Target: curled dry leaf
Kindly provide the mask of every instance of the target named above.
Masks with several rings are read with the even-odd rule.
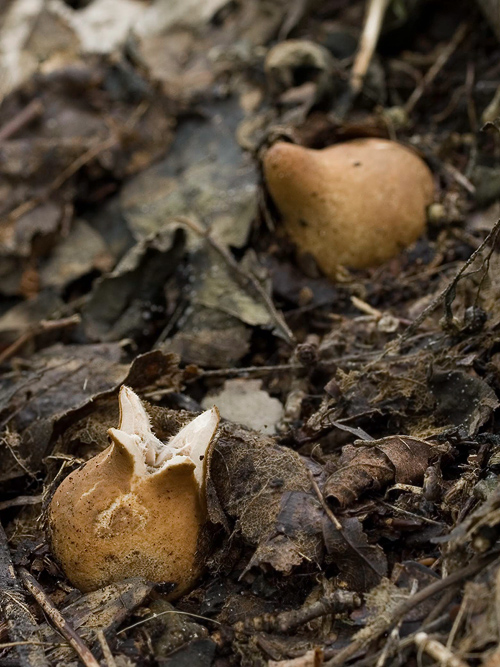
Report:
[[[433,451],[433,446],[425,441],[408,436],[391,436],[380,440],[369,442],[362,442],[360,446],[349,445],[343,448],[338,470],[333,473],[325,483],[324,494],[329,501],[344,507],[353,503],[364,493],[370,490],[377,491],[393,482],[405,484],[416,484],[422,481]]]

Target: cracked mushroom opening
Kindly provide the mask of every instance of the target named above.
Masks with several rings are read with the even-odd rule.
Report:
[[[83,467],[69,475],[56,490],[49,509],[49,526],[53,552],[70,581],[82,591],[89,591],[131,576],[141,576],[156,582],[170,582],[177,585],[171,597],[177,597],[193,585],[203,566],[203,557],[198,551],[200,530],[206,519],[205,492],[204,486],[207,453],[219,423],[219,414],[215,407],[199,415],[166,443],[158,439],[152,431],[148,415],[139,397],[130,388],[122,387],[119,394],[120,418],[118,428],[109,428],[111,444],[107,449],[87,462]]]

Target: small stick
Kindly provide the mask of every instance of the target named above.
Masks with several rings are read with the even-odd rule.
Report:
[[[446,647],[438,641],[430,638],[428,634],[424,632],[420,632],[415,635],[414,640],[415,645],[422,651],[428,654],[432,658],[436,660],[443,667],[469,667],[467,663],[466,663],[456,656]]]
[[[24,215],[46,200],[49,196],[55,192],[72,176],[80,169],[91,161],[103,152],[113,147],[119,142],[115,136],[108,137],[108,139],[94,143],[90,148],[77,158],[65,169],[60,173],[42,194],[29,199],[18,206],[7,215],[5,219],[8,224],[12,224]]]
[[[396,652],[400,654],[404,650],[411,647],[414,643],[414,637],[417,633],[415,632],[400,640],[397,644],[393,644],[385,654],[387,658],[395,655]],[[444,625],[449,624],[449,613],[441,615],[441,616],[431,623],[427,624],[425,623],[419,631],[433,632],[439,630]],[[373,662],[383,654],[385,650],[385,645],[384,648],[373,654],[356,662],[356,667],[373,667]]]
[[[5,362],[29,341],[38,335],[42,333],[76,325],[81,321],[80,315],[76,314],[75,315],[57,320],[43,320],[31,327],[26,331],[15,341],[0,354],[0,364]]]
[[[366,74],[374,53],[379,37],[384,17],[390,0],[369,0],[365,16],[365,20],[359,46],[351,72],[350,81],[351,91],[354,97],[361,91]]]
[[[233,629],[237,632],[251,633],[260,632],[273,632],[285,634],[312,620],[328,614],[336,614],[352,610],[361,606],[361,599],[358,594],[348,591],[337,590],[331,594],[323,596],[317,601],[295,610],[287,611],[276,614],[266,614],[236,622]]]
[[[42,102],[38,99],[34,99],[21,111],[13,118],[4,125],[0,130],[0,142],[10,139],[16,133],[41,115],[44,109]]]
[[[13,507],[31,505],[38,504],[42,503],[43,497],[42,495],[37,495],[33,496],[18,496],[9,500],[4,501],[0,502],[0,511]]]
[[[295,345],[296,341],[294,336],[287,324],[284,318],[277,310],[272,300],[260,283],[251,273],[246,273],[240,266],[228,250],[218,243],[210,234],[210,230],[204,228],[196,222],[185,216],[180,215],[172,218],[172,222],[176,221],[186,226],[205,239],[211,246],[225,261],[234,272],[240,283],[245,288],[252,287],[263,300],[275,324],[290,345]]]
[[[3,646],[7,647],[12,646],[16,648],[19,667],[48,667],[48,662],[45,656],[37,623],[25,601],[23,589],[16,577],[9,550],[7,538],[0,523],[0,609],[3,617],[7,623],[9,637],[11,641]]]
[[[345,542],[368,566],[376,575],[377,577],[382,578],[383,574],[379,572],[369,560],[350,540],[344,530],[342,525],[330,508],[325,500],[323,495],[311,471],[308,469],[308,474],[312,487],[328,518],[339,533]]]
[[[261,374],[276,372],[282,372],[292,370],[296,370],[304,368],[302,364],[288,363],[288,364],[261,366],[254,366],[229,369],[213,369],[207,370],[203,369],[199,369],[198,373],[194,379],[198,379],[204,377],[217,377],[236,376],[248,374]]]
[[[98,662],[80,637],[69,623],[54,605],[43,589],[33,576],[24,568],[20,568],[19,571],[20,576],[26,588],[51,620],[58,631],[64,636],[83,662],[86,667],[100,667]]]
[[[102,629],[98,629],[96,633],[103,652],[103,655],[106,661],[108,667],[117,667],[116,662],[114,658],[104,633]]]
[[[410,337],[414,334],[427,317],[433,313],[443,301],[446,302],[446,300],[454,291],[459,280],[461,279],[464,272],[479,256],[491,240],[494,244],[500,230],[500,218],[495,224],[484,240],[464,263],[444,290],[437,295],[437,296],[408,327],[394,343],[391,343],[386,350],[385,354],[392,352]]]
[[[423,94],[426,88],[431,84],[447,62],[466,35],[469,26],[465,22],[460,24],[450,42],[444,47],[434,63],[429,69],[419,84],[414,90],[404,106],[406,113],[410,115]]]
[[[353,641],[325,664],[325,667],[341,667],[358,652],[390,630],[414,608],[427,599],[445,590],[450,586],[454,585],[461,581],[477,574],[495,560],[499,556],[499,552],[495,551],[481,558],[476,559],[467,566],[438,581],[434,582],[404,601],[397,605],[385,619],[380,619],[380,623],[374,628],[370,637],[366,635]]]

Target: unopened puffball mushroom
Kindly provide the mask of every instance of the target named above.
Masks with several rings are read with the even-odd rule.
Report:
[[[327,276],[334,278],[338,267],[363,268],[377,265],[394,256],[417,239],[425,229],[427,206],[433,202],[434,186],[432,174],[424,161],[411,150],[393,141],[369,138],[354,140],[319,150],[310,149],[284,142],[275,143],[264,155],[263,168],[268,190],[280,213],[286,230],[300,252],[310,253]]]
[[[188,424],[165,445],[152,432],[148,416],[138,396],[130,388],[122,387],[119,394],[120,420],[118,428],[109,428],[111,446],[64,479],[55,492],[49,510],[49,528],[53,552],[70,581],[80,590],[87,592],[131,576],[141,576],[154,582],[171,582],[177,585],[171,597],[177,597],[193,586],[202,569],[203,561],[198,552],[200,531],[206,519],[205,490],[205,468],[206,454],[219,422],[219,415],[216,408],[206,411]]]

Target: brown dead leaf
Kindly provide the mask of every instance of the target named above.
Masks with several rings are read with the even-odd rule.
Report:
[[[448,424],[458,428],[459,432],[463,432],[464,437],[475,435],[479,429],[490,417],[492,413],[499,405],[498,399],[493,389],[484,381],[461,370],[454,370],[449,372],[435,371],[429,381],[432,392],[436,400],[438,413],[441,418],[446,420]]]
[[[273,438],[228,423],[221,425],[209,463],[207,487],[209,515],[212,521],[225,526],[226,530],[231,530],[230,521],[246,544],[256,549],[248,568],[267,563],[279,571],[289,573],[291,569],[304,561],[317,561],[321,551],[321,538],[317,502],[311,493],[311,485],[307,470],[300,456],[291,449],[278,445]]]
[[[339,468],[327,479],[324,490],[325,497],[331,502],[336,503],[343,507],[353,503],[364,493],[368,491],[378,491],[393,482],[407,484],[416,484],[422,482],[432,451],[432,445],[422,440],[408,436],[390,436],[380,440],[368,442],[361,442],[361,446],[346,445],[343,449],[339,464]]]
[[[101,396],[109,395],[125,382],[132,387],[141,389],[170,388],[177,391],[180,387],[181,373],[178,368],[176,355],[162,353],[158,350],[138,356],[131,365],[120,362],[123,352],[120,344],[103,344],[99,345],[55,345],[31,357],[31,370],[0,382],[0,432],[1,454],[0,479],[7,480],[40,470],[41,462],[54,436],[69,428]]]
[[[341,519],[343,536],[325,515],[323,519],[323,533],[326,549],[336,567],[340,570],[338,581],[349,590],[362,591],[367,591],[378,585],[381,579],[387,575],[388,565],[384,552],[379,545],[370,544],[359,519],[355,517]]]

